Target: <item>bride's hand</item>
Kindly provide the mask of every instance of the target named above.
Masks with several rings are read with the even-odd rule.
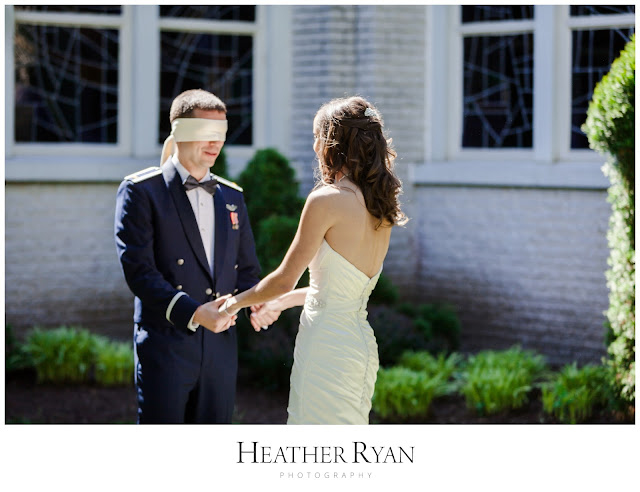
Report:
[[[262,329],[266,329],[278,319],[281,313],[281,309],[276,300],[272,301],[269,301],[263,304],[251,306],[252,313],[250,319],[252,325],[255,331],[259,332]]]

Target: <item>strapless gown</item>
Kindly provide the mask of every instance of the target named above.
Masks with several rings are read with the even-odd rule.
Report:
[[[324,239],[322,244],[309,266],[310,276],[310,287],[300,319],[299,329],[295,343],[288,408],[288,424],[368,424],[372,398],[379,364],[377,345],[373,330],[367,320],[367,301],[379,278],[382,269],[371,279],[333,249]]]

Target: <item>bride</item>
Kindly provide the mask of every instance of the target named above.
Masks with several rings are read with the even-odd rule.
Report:
[[[231,317],[244,307],[262,305],[252,316],[259,330],[261,316],[270,321],[268,314],[304,304],[295,344],[288,409],[288,424],[367,424],[378,367],[377,346],[373,330],[367,321],[367,301],[381,273],[383,262],[388,250],[392,226],[404,224],[407,220],[398,203],[401,185],[393,170],[396,155],[383,133],[383,121],[376,108],[360,96],[329,101],[321,107],[313,120],[314,149],[319,162],[319,181],[305,203],[296,235],[280,266],[251,289],[226,300],[219,311]],[[310,287],[293,290],[307,266],[310,271]]]

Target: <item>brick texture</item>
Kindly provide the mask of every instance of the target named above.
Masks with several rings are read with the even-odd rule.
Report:
[[[514,344],[540,351],[553,363],[572,361],[598,362],[605,353],[603,324],[608,303],[608,294],[604,273],[607,268],[608,249],[606,235],[610,207],[603,192],[555,190],[422,187],[417,190],[418,223],[418,252],[415,263],[419,278],[413,297],[425,301],[450,302],[459,313],[463,325],[462,336],[463,349],[471,351],[488,348],[505,348]]]
[[[5,304],[6,320],[19,334],[31,326],[55,327],[61,325],[81,325],[94,331],[118,338],[128,338],[132,332],[133,298],[124,280],[116,254],[113,230],[117,184],[8,184],[5,189]]]

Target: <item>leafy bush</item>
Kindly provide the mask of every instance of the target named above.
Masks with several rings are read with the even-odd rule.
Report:
[[[36,372],[38,383],[87,383],[93,381],[103,384],[124,384],[133,382],[133,350],[128,344],[110,341],[104,337],[90,333],[87,329],[63,326],[56,329],[46,330],[35,328],[28,336],[23,347],[32,362]]]
[[[15,336],[11,325],[7,324],[5,326],[5,368],[6,374],[33,366],[33,363],[28,353],[24,349]]]
[[[416,371],[403,367],[393,367],[388,369],[380,368],[378,372],[372,403],[372,410],[383,418],[392,417],[408,418],[427,414],[433,398],[449,393],[449,387],[445,376],[438,374],[434,376],[420,371]]]
[[[43,330],[36,327],[27,337],[24,348],[31,358],[36,371],[38,382],[69,383],[81,383],[89,381],[89,370],[97,355],[97,347],[93,335],[87,330],[64,326],[53,330]]]
[[[611,180],[607,198],[613,207],[607,236],[610,252],[606,277],[609,290],[609,308],[606,312],[610,361],[614,372],[614,382],[620,403],[632,411],[635,400],[635,35],[613,63],[609,72],[596,86],[587,114],[587,119],[582,129],[588,136],[590,147],[609,156],[607,163],[603,167],[603,173]]]
[[[133,349],[131,343],[115,342],[102,337],[96,336],[97,352],[97,359],[95,363],[95,381],[99,384],[106,386],[123,385],[134,383]]]
[[[554,376],[552,381],[542,386],[542,398],[544,411],[557,417],[561,422],[574,424],[585,420],[591,416],[595,407],[606,404],[609,399],[610,391],[610,369],[606,366],[586,365],[578,370],[576,363],[564,366],[560,372]]]
[[[463,362],[463,357],[457,353],[453,353],[448,356],[443,353],[437,355],[437,357],[426,351],[408,351],[403,353],[398,362],[398,365],[414,371],[422,372],[432,377],[439,375],[443,380],[448,381],[461,366]]]
[[[422,333],[426,339],[430,340],[429,346],[429,350],[435,353],[443,351],[451,352],[459,347],[460,327],[460,322],[454,309],[450,306],[446,304],[439,305],[435,304],[422,304],[416,305],[408,303],[402,303],[397,308],[400,313],[413,318],[416,329]]]
[[[381,366],[389,367],[397,363],[403,353],[410,350],[427,350],[431,341],[421,332],[416,328],[411,318],[396,311],[393,307],[385,306],[370,306],[368,320],[374,331],[378,347],[379,361]]]
[[[372,292],[369,300],[370,304],[377,305],[392,305],[396,303],[399,297],[399,294],[397,289],[389,278],[383,273],[382,273],[378,279],[376,286]]]
[[[282,261],[289,247],[293,240],[297,230],[299,218],[295,217],[277,215],[273,215],[264,219],[257,225],[256,238],[256,247],[263,272],[269,273],[276,269]]]
[[[243,383],[255,385],[272,390],[284,390],[289,388],[289,380],[293,361],[294,345],[298,330],[299,319],[302,309],[301,307],[295,307],[283,312],[278,321],[271,326],[268,330],[255,333],[249,322],[243,314],[238,317],[237,326],[240,333],[238,353],[240,373]]]
[[[467,365],[461,376],[461,392],[465,397],[468,408],[474,409],[478,414],[483,415],[495,413],[505,410],[519,408],[525,404],[536,380],[545,374],[546,366],[544,357],[529,351],[523,351],[517,346],[504,351],[483,351],[469,357]]]
[[[238,178],[238,184],[244,188],[245,199],[250,220],[255,232],[262,221],[273,215],[298,218],[305,202],[298,194],[298,184],[295,180],[295,173],[288,160],[273,148],[258,150]]]

